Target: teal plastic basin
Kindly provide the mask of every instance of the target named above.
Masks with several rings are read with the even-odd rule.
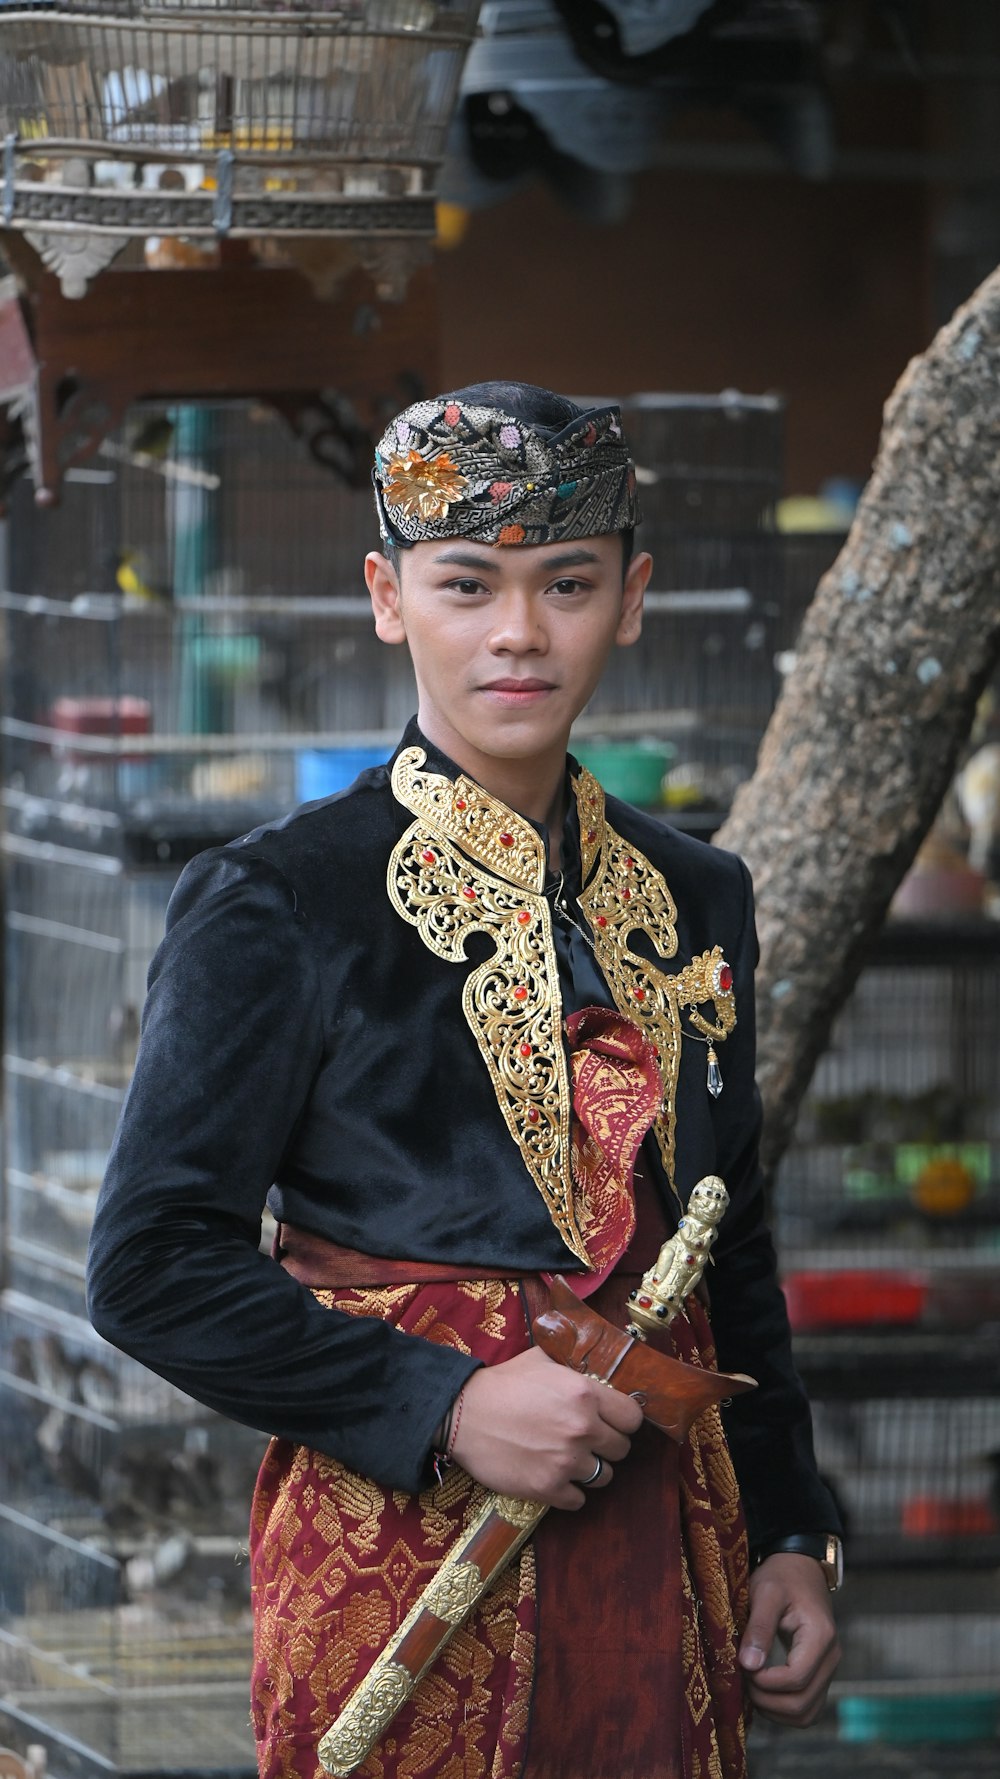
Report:
[[[570,751],[597,779],[607,793],[640,807],[659,806],[663,800],[662,788],[664,776],[676,759],[676,749],[671,743],[657,741],[570,741]]]
[[[1000,1731],[1000,1690],[949,1694],[925,1694],[882,1696],[848,1696],[840,1699],[837,1706],[839,1735],[842,1740],[853,1742],[960,1742],[990,1739]]]

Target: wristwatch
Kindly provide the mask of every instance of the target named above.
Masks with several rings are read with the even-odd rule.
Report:
[[[758,1564],[774,1554],[803,1554],[814,1558],[819,1562],[831,1592],[836,1592],[842,1587],[844,1576],[843,1547],[840,1537],[831,1533],[805,1533],[790,1535],[774,1540],[759,1548],[756,1554],[756,1560]]]

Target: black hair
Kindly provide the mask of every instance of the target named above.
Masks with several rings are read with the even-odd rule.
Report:
[[[586,412],[579,404],[546,388],[523,382],[495,380],[468,385],[446,393],[441,400],[495,408],[511,415],[541,434],[557,434]],[[624,528],[620,533],[623,550],[623,574],[627,569],[634,550],[634,528]],[[393,538],[386,538],[383,545],[384,553],[398,575],[403,552]]]
[[[577,403],[550,390],[532,384],[509,381],[489,381],[466,386],[451,392],[445,399],[467,404],[496,408],[511,415],[541,433],[559,433],[585,412]]]

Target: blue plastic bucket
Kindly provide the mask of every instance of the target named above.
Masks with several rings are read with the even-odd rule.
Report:
[[[362,771],[385,763],[386,753],[384,748],[336,748],[298,751],[295,758],[296,772],[296,801],[308,802],[329,796],[351,785]]]

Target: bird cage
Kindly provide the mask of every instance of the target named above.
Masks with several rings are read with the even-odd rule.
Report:
[[[721,823],[737,786],[751,774],[807,604],[841,541],[822,534],[801,541],[776,530],[774,510],[783,491],[785,414],[782,398],[726,392],[719,394],[648,392],[629,395],[620,401],[625,429],[635,460],[643,518],[635,546],[653,554],[653,573],[645,603],[645,647],[616,653],[575,733],[617,744],[658,736],[674,751],[665,793],[670,819],[708,838]]]
[[[52,1773],[251,1770],[253,1745],[247,1717],[247,1679],[251,1643],[248,1570],[245,1561],[246,1507],[265,1444],[264,1437],[208,1414],[173,1388],[101,1342],[83,1320],[9,1286],[0,1307],[0,1431],[7,1456],[0,1510],[0,1740],[44,1745]]]
[[[995,922],[893,919],[837,1021],[799,1116],[793,1142],[778,1174],[774,1223],[786,1265],[797,1273],[829,1268],[917,1271],[928,1280],[927,1291],[900,1304],[897,1321],[954,1318],[976,1320],[988,1306],[981,1294],[995,1278],[993,1314],[1000,1317],[1000,1112],[997,1105],[995,1059],[1000,1033],[1000,939]],[[817,1326],[805,1293],[801,1313]]]
[[[775,504],[783,492],[785,441],[785,403],[776,395],[749,395],[729,390],[709,395],[648,392],[632,395],[622,405],[624,424],[634,456],[647,523],[659,533],[746,532],[772,526]]]
[[[361,263],[383,282],[402,286],[434,234],[434,181],[478,5],[468,0],[342,0],[335,6],[298,0],[280,5],[253,0],[87,0],[55,9],[34,5],[5,7],[0,44],[0,133],[4,138],[2,225],[23,234],[60,278],[66,295],[83,295],[89,280],[136,240],[150,265],[194,264],[224,236],[249,239],[267,260],[294,261],[325,240],[324,275],[328,280]]]
[[[263,1437],[214,1416],[101,1341],[85,1319],[84,1263],[96,1195],[134,1057],[148,967],[179,870],[193,853],[236,836],[310,794],[307,775],[356,758],[342,744],[366,741],[383,758],[414,704],[403,650],[377,652],[369,605],[354,594],[364,550],[378,539],[371,496],[325,473],[273,412],[242,404],[137,412],[86,469],[71,470],[63,506],[40,516],[24,483],[11,492],[8,569],[13,590],[0,595],[5,637],[4,756],[6,977],[2,1298],[0,1302],[0,1445],[8,1455],[0,1498],[0,1740],[44,1742],[52,1772],[250,1771],[248,1569],[239,1557]]]
[[[850,1585],[840,1626],[846,1659],[837,1681],[839,1730],[848,1740],[991,1739],[1000,1716],[1000,1613],[993,1579],[1000,1554],[1000,1142],[995,1059],[1000,1033],[1000,940],[995,921],[902,919],[891,918],[834,1027],[778,1172],[772,1215],[798,1364],[812,1399],[817,1461],[842,1505]],[[976,1770],[951,1748],[952,1770]]]

